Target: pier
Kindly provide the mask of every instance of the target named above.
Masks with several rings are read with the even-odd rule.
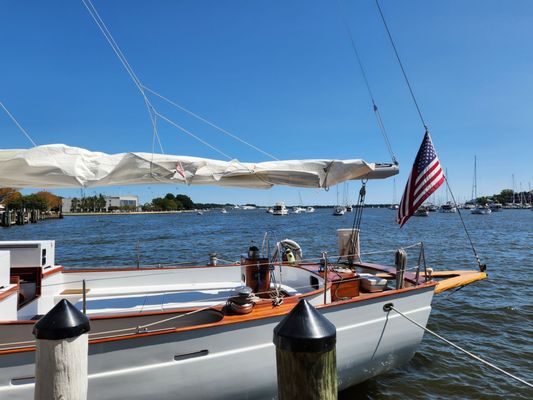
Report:
[[[0,213],[0,227],[8,228],[14,225],[23,225],[32,223],[36,223],[40,221],[51,219],[58,219],[63,218],[62,213],[52,212],[43,212],[39,210],[31,209],[33,210],[17,210],[7,209]]]

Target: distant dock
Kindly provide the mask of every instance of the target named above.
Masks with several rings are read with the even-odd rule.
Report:
[[[51,212],[42,212],[38,210],[4,210],[0,215],[0,227],[10,227],[14,225],[23,225],[31,223],[36,223],[40,221],[51,219],[59,219],[64,217],[61,213]]]

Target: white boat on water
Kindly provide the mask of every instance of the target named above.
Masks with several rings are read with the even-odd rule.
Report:
[[[279,202],[275,204],[272,209],[272,214],[275,215],[279,216],[288,215],[289,211],[288,210],[283,202]]]
[[[489,204],[489,207],[492,212],[501,212],[503,208],[502,204],[498,202],[493,202]]]
[[[302,207],[298,206],[294,206],[296,207],[293,207],[292,212],[296,214],[298,214],[306,212],[306,209]]]
[[[345,214],[346,210],[346,208],[342,206],[336,206],[333,211],[333,215],[337,216],[341,216]]]
[[[305,212],[308,213],[313,213],[315,212],[315,208],[311,206],[307,206],[309,207],[306,207]]]
[[[222,208],[221,211],[222,214],[226,214],[229,212],[224,208]]]
[[[455,213],[457,212],[457,208],[453,203],[449,202],[448,202],[445,204],[441,205],[439,210],[440,210],[441,213]]]
[[[487,215],[492,213],[491,208],[485,205],[479,205],[472,209],[471,210],[471,214],[480,215]]]
[[[419,217],[428,217],[429,215],[429,211],[427,207],[423,206],[422,206],[418,208],[413,215]]]

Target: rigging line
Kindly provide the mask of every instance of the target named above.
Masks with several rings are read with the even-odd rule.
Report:
[[[157,130],[155,119],[156,118],[153,112],[154,108],[144,92],[140,80],[129,63],[107,27],[95,7],[90,0],[86,0],[90,4],[91,8],[89,8],[85,0],[82,0],[82,1],[100,30],[121,62],[135,84],[143,97],[152,125],[153,135],[157,138],[162,154],[164,151]]]
[[[462,224],[469,242],[474,255],[476,261],[481,272],[486,272],[486,264],[482,264],[476,250],[470,235],[463,218],[459,207],[456,201],[453,193],[450,186],[446,175],[444,175],[445,182],[450,193],[453,203],[456,208]]]
[[[157,116],[180,130],[185,133],[189,135],[218,153],[227,158],[232,161],[232,157],[231,157],[222,151],[210,144],[191,132],[180,125],[169,119],[157,111],[155,111]]]
[[[199,115],[184,107],[178,104],[157,92],[151,89],[144,85],[141,86],[146,90],[151,93],[167,102],[176,107],[182,111],[194,117],[212,127],[240,142],[273,159],[279,162],[279,159],[267,152],[248,142],[226,130],[213,123]]]
[[[392,160],[394,164],[398,164],[397,160],[393,151],[382,119],[377,105],[372,91],[370,86],[369,81],[360,56],[351,30],[349,27],[348,22],[345,16],[344,10],[342,6],[341,0],[337,0],[338,10],[345,29],[347,33],[350,40],[351,46],[356,57],[358,65],[360,70],[372,103],[373,107],[374,114],[376,118],[379,128],[384,138],[384,140]]]
[[[419,115],[421,121],[426,131],[429,130],[422,115],[422,113],[415,96],[411,85],[396,47],[387,23],[378,0],[375,0],[378,10],[387,33],[395,54],[403,75],[411,95],[413,101]]]
[[[6,113],[11,119],[19,129],[33,145],[35,147],[37,147],[37,144],[35,142],[26,131],[15,118],[9,111],[2,102],[0,102],[0,106],[3,108]]]
[[[533,389],[533,384],[504,370],[476,355],[466,350],[452,342],[446,339],[428,328],[423,326],[395,308],[390,302],[389,304],[384,306],[384,311],[392,310],[414,324],[442,341],[480,362],[528,386]]]
[[[140,81],[118,45],[96,9],[90,0],[81,0],[96,24],[124,67],[143,97],[151,121],[154,134],[157,138],[162,153],[164,153],[159,137],[155,121],[154,108],[145,94]]]

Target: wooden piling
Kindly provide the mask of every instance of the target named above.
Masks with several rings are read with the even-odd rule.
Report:
[[[308,400],[330,400],[337,399],[336,343],[336,327],[323,316],[306,300],[302,299],[297,305],[274,329],[274,343],[276,347],[277,376],[278,380],[278,400],[290,400],[295,399]]]
[[[35,392],[34,400],[56,400],[60,399],[79,400],[86,400],[88,379],[87,375],[88,353],[88,334],[90,327],[88,318],[78,310],[67,300],[63,299],[43,317],[36,323],[33,330],[36,340]]]

